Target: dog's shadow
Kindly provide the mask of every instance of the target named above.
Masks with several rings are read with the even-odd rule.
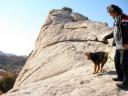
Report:
[[[105,74],[113,75],[116,75],[117,74],[116,71],[110,71]]]
[[[100,76],[105,75],[116,75],[116,71],[110,71],[106,72],[108,71],[104,71],[101,73],[96,74]]]

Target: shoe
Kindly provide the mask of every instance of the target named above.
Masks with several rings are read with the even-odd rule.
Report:
[[[116,84],[118,88],[125,90],[128,90],[128,84],[120,83],[121,84]]]
[[[116,77],[118,78],[112,78],[114,82],[115,81],[123,81],[123,79]]]

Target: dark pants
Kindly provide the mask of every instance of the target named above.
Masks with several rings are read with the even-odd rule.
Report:
[[[118,78],[124,79],[123,80],[123,82],[128,84],[128,49],[126,50],[122,50],[118,49],[120,50],[116,50],[115,55],[115,59],[114,57],[115,62],[115,66]]]

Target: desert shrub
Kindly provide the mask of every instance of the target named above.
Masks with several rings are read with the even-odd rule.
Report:
[[[11,89],[12,89],[16,79],[17,75],[13,73],[14,74],[10,73],[12,74],[8,73],[5,75],[4,73],[3,76],[1,74],[2,78],[0,80],[0,90],[4,93],[5,93]]]
[[[72,8],[67,7],[63,7],[62,10],[67,11],[70,13],[72,13],[73,9],[72,11]]]

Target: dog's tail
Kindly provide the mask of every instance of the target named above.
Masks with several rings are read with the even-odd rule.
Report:
[[[108,52],[105,52],[104,58],[105,57],[109,58],[108,57]]]

